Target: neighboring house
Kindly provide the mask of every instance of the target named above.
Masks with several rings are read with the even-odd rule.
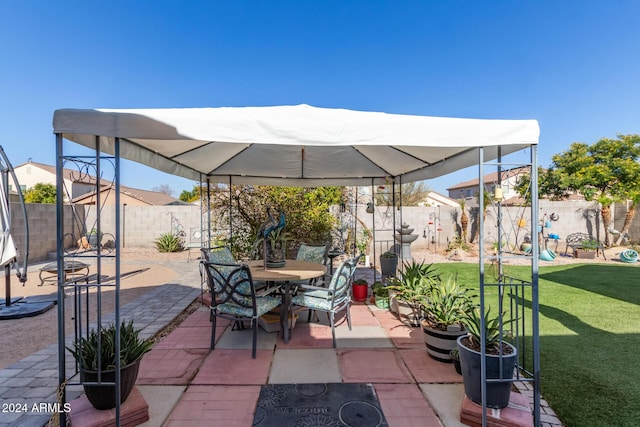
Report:
[[[504,200],[507,201],[511,198],[520,196],[514,188],[519,181],[519,177],[523,175],[529,175],[530,171],[530,167],[520,167],[502,171],[500,180],[497,171],[484,176],[484,184],[487,191],[493,194],[500,181],[501,188]],[[460,183],[448,188],[449,197],[453,199],[465,199],[474,198],[478,195],[479,179],[472,180]]]
[[[459,203],[455,200],[451,199],[451,198],[436,192],[431,191],[427,194],[424,202],[418,204],[418,206],[437,207],[441,206],[460,207]]]
[[[70,198],[73,203],[86,204],[95,204],[95,188],[96,178],[88,174],[66,168],[62,170],[64,186],[71,193],[65,196],[65,201]],[[14,167],[15,173],[22,191],[29,189],[40,183],[56,185],[56,167],[40,163],[31,161]],[[185,203],[164,193],[126,187],[121,185],[121,203],[132,205],[148,205],[152,206],[171,205],[184,205]],[[112,201],[114,184],[107,180],[102,179],[100,183],[102,188],[100,197],[107,197],[100,203],[115,204],[115,197]],[[15,190],[10,186],[10,190]]]
[[[14,167],[14,170],[22,191],[29,189],[40,183],[56,185],[56,167],[40,163],[31,161]],[[65,188],[70,190],[71,194],[65,197],[72,199],[95,189],[95,177],[90,175],[81,173],[77,170],[63,169],[63,179]],[[109,181],[103,180],[103,185],[108,185]]]
[[[164,193],[130,188],[120,185],[120,203],[125,205],[134,206],[156,206],[179,205],[191,205]],[[101,205],[115,205],[115,186],[103,186],[100,193]],[[96,200],[96,191],[92,191],[73,199],[72,204],[95,204]]]
[[[502,171],[501,185],[503,198],[502,206],[516,206],[525,204],[525,199],[521,197],[515,188],[521,176],[525,175],[529,175],[530,167],[521,167]],[[475,179],[457,184],[447,189],[450,198],[465,199],[476,199],[478,193],[479,179]],[[485,187],[489,193],[494,194],[498,183],[498,173],[496,172],[485,175],[484,180]],[[569,192],[567,196],[562,201],[574,202],[575,201],[584,201],[585,199],[583,195],[573,192]]]

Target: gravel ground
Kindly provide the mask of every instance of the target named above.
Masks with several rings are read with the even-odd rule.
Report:
[[[186,263],[187,253],[165,254],[158,253],[155,249],[129,249],[122,252],[120,301],[122,306],[154,289],[159,285],[172,281],[178,276],[177,272],[168,267],[171,261],[177,261],[182,265],[197,268],[197,263]],[[55,307],[42,314],[32,317],[0,321],[0,370],[32,354],[57,342],[58,309]],[[25,296],[54,294],[57,288],[49,282],[40,287],[38,266],[34,266],[34,271],[30,268],[28,274],[28,280],[23,287],[17,280],[13,275],[11,292],[13,296]],[[114,312],[114,291],[107,290],[102,292],[103,313]],[[72,316],[73,312],[72,300],[67,296],[65,315],[66,335],[73,332]],[[102,267],[103,283],[114,283],[108,279],[114,275],[114,267],[112,262],[106,261]],[[96,295],[94,291],[90,295],[90,305],[95,306]],[[90,266],[90,274],[96,274],[96,266]],[[91,315],[91,321],[96,319]]]

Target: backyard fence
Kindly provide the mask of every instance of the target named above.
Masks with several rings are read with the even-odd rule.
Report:
[[[357,207],[355,211],[358,217],[369,229],[373,229],[373,222],[375,217],[376,256],[394,246],[393,218],[395,214],[395,227],[399,228],[402,222],[408,224],[419,237],[410,245],[413,250],[439,251],[446,248],[448,244],[457,234],[459,226],[459,209],[448,207],[403,207],[400,212],[377,207],[374,214],[366,213],[366,205]],[[154,247],[154,240],[162,234],[182,229],[188,237],[190,228],[201,226],[200,206],[131,206],[123,205],[121,213],[121,234],[123,247]],[[560,236],[559,249],[563,247],[563,238],[572,233],[579,232],[587,233],[603,241],[604,233],[598,207],[592,202],[554,202],[540,199],[540,217],[545,234],[552,233]],[[48,204],[27,204],[27,214],[30,228],[30,250],[29,259],[34,262],[48,260],[56,250],[56,206]],[[531,236],[531,232],[537,233],[537,225],[532,226],[527,209],[520,207],[503,207],[501,211],[504,227],[509,232],[500,239],[509,244],[521,243],[525,235]],[[20,250],[24,245],[24,226],[22,212],[17,204],[12,203],[12,234]],[[485,236],[488,243],[498,242],[496,212],[488,208],[485,223]],[[85,231],[95,227],[95,208],[82,205],[75,205],[76,214],[84,223]],[[104,233],[115,234],[115,214],[110,210],[101,214],[101,228]],[[621,230],[626,212],[625,204],[616,204],[613,209],[614,229]],[[71,212],[71,206],[65,205],[65,232],[71,229],[74,235],[80,233],[78,225],[73,225],[74,217]],[[637,243],[640,239],[640,221],[636,219],[629,232],[629,241]],[[472,235],[474,221],[470,214],[468,236]],[[373,256],[373,245],[368,248],[369,255]],[[67,245],[78,244],[68,239]]]

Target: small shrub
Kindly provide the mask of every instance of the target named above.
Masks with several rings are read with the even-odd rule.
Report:
[[[599,248],[600,245],[598,241],[594,239],[586,239],[581,241],[580,248],[586,251],[594,251]]]
[[[184,246],[182,241],[179,236],[172,233],[166,233],[159,236],[154,242],[159,252],[165,252],[163,253],[172,252],[178,252],[184,250]]]
[[[388,289],[382,282],[378,281],[377,281],[373,283],[372,290],[374,296],[379,297],[388,297],[389,295]]]
[[[462,236],[458,235],[456,235],[449,243],[446,252],[450,252],[454,250],[459,249],[466,251],[470,250],[469,249],[469,246],[465,241]]]

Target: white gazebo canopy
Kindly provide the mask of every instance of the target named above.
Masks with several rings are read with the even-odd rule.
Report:
[[[531,149],[531,224],[538,224],[536,147],[539,137],[539,126],[536,120],[498,120],[445,118],[298,106],[227,108],[96,110],[63,109],[54,112],[53,123],[58,155],[57,174],[61,183],[63,138],[95,150],[97,160],[101,153],[131,160],[171,174],[199,181],[239,184],[310,187],[325,186],[365,186],[391,183],[393,185],[434,178],[473,165],[478,165],[479,181],[483,184],[483,165],[497,159],[496,166],[502,168],[502,156],[527,148]],[[502,299],[506,288],[530,289],[530,322],[533,339],[532,360],[534,423],[540,418],[539,355],[538,246],[534,245],[531,255],[531,281],[516,279],[520,284],[506,283],[507,275],[498,275],[497,291],[493,294]],[[115,324],[120,323],[120,249],[121,217],[125,213],[116,202],[114,206],[116,243],[115,260]],[[60,316],[58,329],[59,371],[65,373],[65,355],[64,316]],[[485,311],[485,294],[484,251],[479,250],[480,310]],[[64,283],[62,264],[64,260],[63,239],[58,238],[58,281]],[[64,221],[63,197],[58,197],[58,236],[62,237]],[[58,312],[64,313],[64,287],[58,286]],[[484,247],[483,216],[479,215],[479,247]],[[524,299],[516,298],[518,312],[525,312]],[[503,236],[501,215],[497,214],[498,235]],[[119,162],[115,162],[116,189],[119,185]],[[498,271],[502,271],[502,253],[500,249],[497,258]],[[83,298],[78,298],[73,300],[82,310]],[[97,263],[100,272],[101,254],[98,250]],[[515,342],[525,342],[516,335]],[[67,380],[60,374],[60,384]],[[103,309],[98,302],[97,313]]]
[[[115,154],[115,139],[120,138],[120,157],[144,164],[167,173],[199,181],[204,174],[213,182],[309,187],[335,185],[370,185],[387,181],[408,182],[434,178],[478,163],[477,148],[484,147],[483,159],[490,160],[501,156],[538,144],[539,128],[536,120],[496,120],[449,118],[368,112],[297,105],[265,107],[224,107],[220,108],[92,110],[64,109],[55,111],[53,121],[54,133],[95,150],[98,140],[100,152]]]

